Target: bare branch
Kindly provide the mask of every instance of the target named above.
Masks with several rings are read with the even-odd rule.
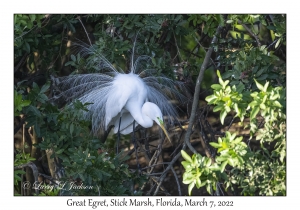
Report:
[[[186,144],[193,153],[197,153],[197,151],[192,146],[190,142],[190,137],[192,132],[192,128],[195,120],[196,115],[196,111],[198,107],[199,96],[201,83],[203,79],[204,71],[205,71],[210,59],[213,49],[212,45],[208,50],[205,57],[198,76],[196,83],[194,98],[192,108],[191,115],[189,121],[189,125],[185,136],[185,140],[184,140]],[[212,43],[211,41],[212,44],[216,43],[217,39],[217,37],[219,34],[221,30],[221,26],[218,26],[216,33],[213,38]]]
[[[181,196],[181,190],[179,181],[176,173],[173,167],[171,167],[171,169],[174,175],[174,177],[176,181],[178,190],[179,196]]]
[[[77,18],[81,24],[86,34],[89,41],[90,46],[92,46],[92,44],[88,34],[85,27],[82,22],[81,19],[81,18],[79,15]]]
[[[243,23],[241,22],[243,21],[238,20],[238,23],[242,25],[248,32],[252,37],[254,37],[258,45],[259,48],[261,45],[261,44],[257,35],[254,34],[251,30],[252,29],[248,29],[250,28]]]

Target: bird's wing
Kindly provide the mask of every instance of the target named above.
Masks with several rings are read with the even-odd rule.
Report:
[[[127,127],[122,129],[120,132],[121,134],[125,135],[133,132],[133,121],[132,123],[127,126]],[[139,125],[136,121],[135,126],[135,128]]]
[[[109,124],[114,124],[114,122],[111,122],[117,115],[121,113],[121,112],[128,100],[131,94],[131,92],[126,90],[126,87],[122,88],[124,89],[119,88],[119,86],[113,86],[111,90],[110,89],[110,94],[108,98],[107,99],[105,111],[105,128],[106,130]],[[117,118],[116,121],[118,121]]]
[[[121,121],[120,129],[120,133],[125,134],[125,135],[131,133],[133,130],[133,123],[134,119],[130,113],[126,111],[123,111]],[[114,126],[114,133],[117,133],[119,129],[119,123],[121,115],[121,113],[120,112],[117,116],[112,119],[110,124],[113,124]],[[135,124],[135,128],[138,124],[139,125],[136,121]]]

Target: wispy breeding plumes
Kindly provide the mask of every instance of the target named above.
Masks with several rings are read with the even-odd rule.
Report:
[[[85,119],[92,120],[92,132],[96,135],[100,129],[106,130],[110,124],[114,124],[117,119],[123,114],[123,116],[128,116],[128,122],[124,121],[127,124],[123,126],[124,129],[130,125],[134,119],[131,112],[126,108],[126,104],[142,91],[144,97],[137,97],[137,104],[143,105],[146,102],[151,102],[157,105],[170,124],[172,125],[177,116],[176,108],[171,104],[170,100],[177,100],[184,103],[185,97],[183,94],[185,90],[184,84],[180,81],[176,81],[158,73],[157,69],[148,68],[151,64],[151,57],[143,55],[134,59],[134,48],[133,50],[129,74],[121,69],[116,68],[101,54],[97,50],[94,46],[88,47],[83,44],[76,44],[81,48],[80,52],[82,56],[91,56],[88,60],[88,66],[96,69],[98,73],[72,75],[53,79],[54,83],[61,92],[53,98],[55,100],[62,98],[70,104],[77,99],[83,103],[92,103],[86,107],[90,110],[83,114]]]

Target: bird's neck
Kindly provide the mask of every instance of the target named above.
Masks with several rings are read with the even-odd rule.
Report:
[[[146,115],[146,114],[142,112],[142,106],[137,103],[132,103],[132,104],[126,107],[126,109],[130,112],[132,116],[138,124],[145,128],[152,127],[153,125],[153,120]]]

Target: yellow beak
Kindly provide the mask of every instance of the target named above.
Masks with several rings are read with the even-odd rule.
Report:
[[[163,124],[163,123],[160,122],[160,124],[158,124],[164,132],[170,143],[172,144],[167,131],[166,130]]]

